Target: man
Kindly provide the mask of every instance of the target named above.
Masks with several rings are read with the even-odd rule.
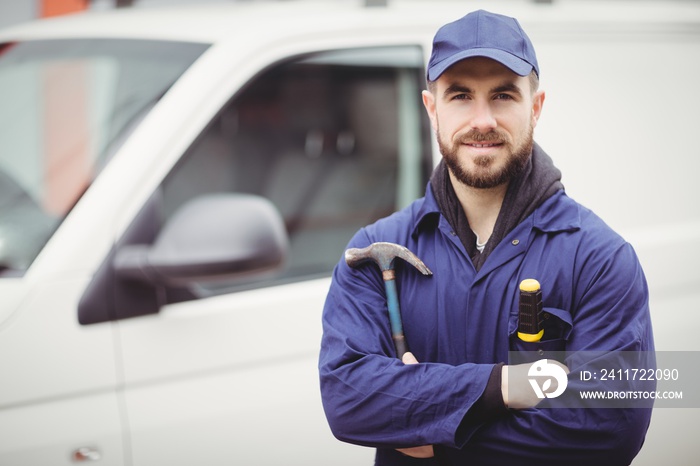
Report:
[[[397,276],[404,330],[411,352],[398,361],[392,345],[381,276],[377,267],[351,268],[342,261],[336,268],[323,313],[324,332],[319,365],[324,406],[332,431],[340,440],[377,448],[376,465],[441,464],[628,465],[640,449],[650,418],[650,408],[602,409],[578,407],[542,408],[528,385],[529,364],[506,365],[510,351],[606,351],[654,351],[645,278],[632,248],[591,212],[567,197],[551,159],[533,141],[533,132],[543,108],[545,93],[538,89],[539,69],[533,46],[515,19],[479,10],[441,28],[435,36],[427,73],[428,89],[422,96],[443,156],[430,181],[425,196],[407,208],[356,233],[349,247],[364,247],[379,240],[405,245],[430,267],[434,275],[426,277],[398,261]],[[528,277],[541,282],[546,316],[544,337],[537,343],[518,339],[518,284]],[[575,363],[570,362],[570,380],[574,383]]]

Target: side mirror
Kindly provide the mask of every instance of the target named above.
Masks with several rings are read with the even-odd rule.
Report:
[[[123,247],[117,252],[114,262],[114,268],[118,277],[137,280],[154,285],[177,286],[268,271],[279,267],[283,264],[288,248],[288,240],[283,220],[274,205],[266,199],[251,195],[226,193],[202,196],[194,199],[182,206],[166,224],[152,245],[131,245]]]

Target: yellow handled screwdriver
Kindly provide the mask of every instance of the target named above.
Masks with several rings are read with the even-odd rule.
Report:
[[[533,279],[527,279],[520,282],[519,310],[518,337],[525,342],[536,342],[540,341],[544,334],[543,323],[543,311],[542,294],[539,281]]]

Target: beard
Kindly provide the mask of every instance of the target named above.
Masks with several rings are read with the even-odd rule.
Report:
[[[522,173],[530,157],[534,145],[533,136],[534,127],[531,125],[520,141],[514,144],[507,135],[496,129],[484,134],[476,130],[472,130],[455,138],[455,142],[450,145],[441,140],[439,128],[436,132],[439,149],[448,168],[458,181],[470,187],[481,189],[493,188],[508,182]],[[479,156],[474,159],[476,169],[470,170],[460,162],[460,157],[458,153],[460,146],[466,142],[487,143],[491,142],[500,143],[507,149],[508,155],[505,165],[499,168],[493,168],[495,161],[492,156]]]

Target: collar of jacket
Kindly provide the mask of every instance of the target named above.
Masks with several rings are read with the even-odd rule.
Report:
[[[581,226],[581,217],[580,206],[567,196],[563,189],[553,195],[538,207],[526,221],[533,221],[533,228],[545,233],[569,232],[579,230]],[[442,214],[439,209],[430,184],[428,183],[425,196],[416,214],[412,228],[412,235],[415,240],[423,230],[436,228],[439,223],[439,219]]]

